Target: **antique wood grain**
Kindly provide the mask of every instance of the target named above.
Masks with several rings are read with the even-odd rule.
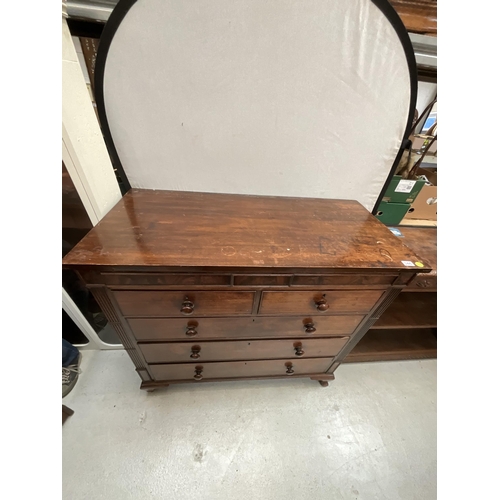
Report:
[[[256,315],[260,306],[260,305],[262,298],[262,290],[257,289],[254,294],[254,297],[252,309],[252,315]]]
[[[200,384],[221,381],[219,380],[228,381],[237,381],[239,382],[249,380],[259,380],[290,379],[289,375],[281,375],[267,375],[261,376],[257,375],[241,377],[226,377],[223,379],[212,379],[202,378],[201,380],[197,381],[193,379],[182,380],[156,381],[143,382],[140,387],[140,388],[149,392],[153,392],[157,389],[166,388],[173,384]],[[309,378],[312,380],[320,382],[322,380],[328,381],[336,379],[332,373],[317,373],[315,374],[295,374],[294,378]]]
[[[377,285],[386,287],[392,284],[397,279],[398,275],[389,274],[375,275],[377,274],[371,275],[343,274],[345,275],[331,275],[327,276],[307,275],[297,275],[293,277],[291,286],[354,286]]]
[[[390,2],[398,13],[403,23],[408,31],[421,34],[435,36],[437,35],[437,0],[390,0]]]
[[[355,347],[343,361],[347,362],[380,361],[410,359],[437,358],[437,341],[434,329],[425,329],[411,330],[407,329],[375,330],[371,329]]]
[[[335,362],[330,368],[330,372],[332,372],[332,373],[339,367],[341,363],[339,362]]]
[[[260,314],[276,315],[281,314],[318,314],[353,313],[365,313],[370,311],[370,310],[383,294],[383,291],[377,290],[349,291],[333,291],[321,290],[320,292],[310,291],[294,291],[286,292],[264,291],[259,313]]]
[[[400,293],[401,289],[397,288],[391,288],[381,297],[370,315],[367,315],[355,332],[350,336],[349,340],[339,353],[335,358],[335,362],[342,362],[343,360],[357,344],[371,327],[381,316],[394,300]],[[336,364],[334,363],[329,368],[328,372],[332,372],[333,366]]]
[[[251,314],[254,300],[254,292],[246,292],[232,291],[228,292],[216,291],[209,292],[203,291],[114,291],[113,294],[122,312],[126,316],[175,316],[180,317],[223,316],[233,314]],[[183,306],[186,298],[193,304],[192,311],[183,311]]]
[[[437,291],[437,228],[433,227],[426,227],[428,228],[399,226],[402,236],[401,241],[419,255],[425,256],[427,262],[432,268],[431,272],[419,274],[410,282],[409,286],[404,289],[405,292],[412,291]]]
[[[147,370],[143,369],[137,369],[136,367],[136,370],[139,375],[143,381],[150,381],[151,379],[151,378],[148,373]]]
[[[341,269],[371,271],[406,269],[402,261],[421,260],[382,224],[356,201],[303,198],[294,198],[146,190],[131,189],[116,205],[63,260],[63,265],[79,268],[91,266],[143,266],[151,271],[158,266],[184,268],[238,268],[259,269],[276,274],[278,269],[296,269],[312,275],[314,269]]]
[[[200,381],[204,379],[219,379],[276,376],[286,376],[291,377],[296,376],[313,375],[325,372],[331,362],[331,358],[297,359],[291,358],[287,360],[269,360],[247,361],[217,362],[192,363],[188,364],[165,364],[151,365],[151,370],[155,380],[163,380],[167,382],[177,380],[193,380]],[[197,372],[202,377],[196,379]]]
[[[63,265],[77,271],[86,282],[129,353],[143,382],[141,387],[150,390],[173,383],[190,383],[247,378],[311,377],[325,387],[333,377],[333,372],[375,323],[398,295],[415,274],[430,279],[431,265],[407,246],[409,239],[398,238],[355,201],[289,198],[139,190],[131,190],[63,260]],[[394,328],[404,321],[402,307],[393,317]],[[411,265],[423,261],[423,267]]]
[[[400,294],[389,306],[379,319],[373,324],[372,329],[389,329],[414,328],[418,327],[427,328],[437,327],[437,294],[432,292],[427,293],[408,293]]]
[[[134,364],[138,373],[144,381],[149,375],[149,371],[145,360],[142,354],[138,349],[137,342],[125,321],[121,322],[117,312],[117,308],[109,291],[104,287],[93,287],[91,290],[92,294],[101,308],[106,317],[116,332],[119,338]]]
[[[173,286],[177,287],[196,286],[231,286],[231,275],[197,274],[175,274],[157,273],[153,272],[149,273],[117,273],[106,272],[101,273],[100,280],[107,285],[132,286]]]
[[[126,266],[80,265],[64,264],[64,267],[73,269],[81,275],[86,283],[107,284],[101,280],[106,273],[113,274],[180,274],[194,275],[203,274],[208,275],[226,273],[231,275],[231,287],[233,275],[261,275],[269,273],[271,275],[308,275],[331,276],[333,272],[337,275],[352,275],[356,276],[365,273],[368,281],[371,275],[387,274],[394,275],[395,270],[386,270],[382,268],[377,271],[375,269],[341,268],[337,269],[314,267],[307,270],[303,268],[283,267],[276,269],[261,267],[221,268],[213,265],[204,267],[194,266],[190,268],[174,266],[169,267],[163,266]],[[397,273],[406,273],[410,275],[416,272],[414,267],[405,267],[404,271],[398,269]],[[353,287],[357,288],[362,285],[337,285],[342,288]],[[137,285],[114,285],[110,284],[110,288],[128,286],[132,287]],[[168,288],[177,289],[178,285],[168,285]],[[368,288],[376,288],[380,286],[368,284]],[[418,268],[418,273],[428,271]],[[226,285],[209,286],[213,288]],[[208,285],[192,285],[204,287]],[[146,285],[152,287],[161,285]],[[330,287],[337,288],[336,284]],[[429,266],[428,273],[432,270]],[[137,286],[144,287],[144,285]]]
[[[291,275],[234,275],[233,286],[255,286],[259,287],[264,286],[269,286],[286,287],[290,285]]]
[[[243,317],[183,319],[161,318],[129,318],[128,322],[135,336],[139,341],[196,340],[256,338],[297,337],[315,337],[351,334],[365,317],[361,315],[315,315],[315,316],[281,317]]]
[[[255,340],[198,342],[198,341],[178,343],[166,343],[138,344],[148,363],[186,363],[190,362],[246,360],[275,359],[297,358],[302,359],[320,357],[332,357],[336,355],[347,341],[347,337],[315,339],[306,338],[283,340]]]

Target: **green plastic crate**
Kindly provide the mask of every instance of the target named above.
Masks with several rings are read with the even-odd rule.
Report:
[[[394,176],[391,180],[389,185],[383,197],[382,201],[390,203],[413,203],[413,202],[420,191],[425,184],[425,181],[421,180],[412,180],[404,179],[400,176]]]
[[[387,225],[398,225],[404,217],[409,209],[411,205],[410,203],[389,203],[382,201],[379,206],[377,212],[375,216],[383,223]]]

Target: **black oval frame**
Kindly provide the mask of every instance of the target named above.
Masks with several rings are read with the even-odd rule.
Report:
[[[94,78],[95,96],[98,114],[104,139],[113,164],[122,180],[124,191],[127,192],[131,187],[116,150],[112,137],[105,109],[103,85],[104,79],[104,71],[108,52],[115,34],[122,21],[130,9],[138,0],[119,0],[106,23],[100,38],[96,60]],[[373,209],[371,214],[376,214],[378,207],[400,161],[404,151],[408,146],[409,138],[416,106],[418,85],[417,64],[412,44],[405,26],[393,6],[386,0],[371,0],[386,17],[395,31],[403,47],[407,61],[410,80],[410,100],[407,123],[400,148],[386,180]]]

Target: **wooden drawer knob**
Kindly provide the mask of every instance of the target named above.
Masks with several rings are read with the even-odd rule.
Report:
[[[318,311],[323,312],[329,309],[329,305],[326,300],[326,298],[322,298],[316,301],[316,307]]]
[[[193,346],[191,350],[190,358],[195,359],[201,358],[200,357],[200,353],[201,349],[200,346]]]
[[[181,307],[181,312],[182,314],[189,315],[193,313],[194,309],[194,303],[187,297],[185,297]]]
[[[202,374],[203,368],[202,366],[196,366],[195,369],[194,379],[198,381],[202,379],[203,378]]]
[[[291,363],[289,363],[285,366],[287,367],[286,372],[287,375],[290,375],[294,373],[293,366],[293,364]]]
[[[300,356],[299,357],[304,355],[304,351],[302,348],[302,344],[300,343],[294,345],[295,353],[296,356]]]
[[[309,322],[305,324],[304,323],[304,328],[306,333],[310,334],[315,332],[316,330],[315,326],[314,328],[314,323],[310,322]]]
[[[186,336],[191,337],[198,335],[198,333],[196,329],[196,326],[192,325],[188,325],[186,328],[186,333],[185,331]]]

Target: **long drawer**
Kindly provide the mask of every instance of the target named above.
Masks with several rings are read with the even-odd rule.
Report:
[[[254,359],[270,359],[301,358],[335,356],[347,341],[349,337],[336,337],[338,338],[287,340],[256,340],[197,342],[138,344],[148,363],[175,363],[209,361],[243,360]]]
[[[128,322],[132,329],[136,338],[141,341],[172,340],[187,340],[192,339],[201,340],[231,338],[231,339],[252,338],[301,337],[316,337],[338,335],[351,335],[365,316],[361,315],[328,315],[330,316],[276,317],[243,317],[221,318],[176,319],[164,318],[129,318]]]
[[[150,370],[155,380],[173,381],[184,380],[194,380],[234,378],[275,376],[287,376],[325,373],[332,363],[331,358],[318,358],[314,359],[263,360],[255,361],[248,361],[213,363],[167,364],[151,365]]]
[[[354,274],[304,275],[280,274],[234,274],[228,273],[218,274],[196,273],[135,272],[121,272],[105,271],[101,272],[89,270],[79,272],[88,283],[99,283],[106,284],[112,287],[119,286],[141,287],[146,286],[166,286],[183,289],[195,286],[231,286],[233,281],[234,286],[282,286],[286,287],[319,286],[323,287],[334,286],[390,286],[399,274],[378,274],[374,273],[366,274]]]
[[[261,304],[259,310],[259,314],[275,315],[282,314],[312,314],[359,313],[365,313],[369,311],[381,297],[384,292],[383,290],[341,291],[337,290],[331,291],[325,289],[320,292],[310,291],[287,291],[283,292],[267,291],[263,292]]]
[[[246,315],[252,312],[254,296],[254,291],[153,291],[145,290],[143,291],[113,291],[114,295],[124,316],[168,316],[177,317],[190,316],[194,317],[205,316]]]

